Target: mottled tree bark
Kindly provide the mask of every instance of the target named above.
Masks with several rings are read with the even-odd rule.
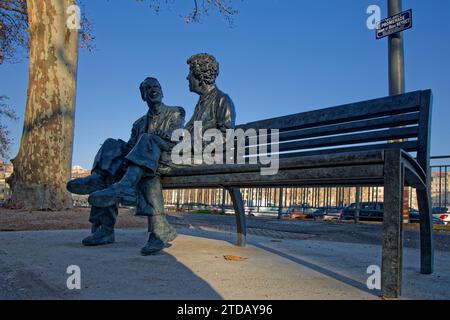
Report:
[[[12,160],[14,167],[14,173],[9,182],[12,189],[11,204],[22,206],[28,209],[47,210],[58,210],[70,208],[72,204],[71,196],[66,190],[66,183],[70,179],[73,144],[74,118],[76,89],[76,77],[78,61],[78,30],[67,28],[66,23],[69,16],[66,11],[70,5],[76,4],[76,0],[27,0],[27,6],[30,32],[29,77],[28,93],[23,133],[19,152],[16,158]]]

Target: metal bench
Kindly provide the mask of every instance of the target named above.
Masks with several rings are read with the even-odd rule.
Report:
[[[429,165],[432,94],[430,90],[426,90],[296,114],[239,125],[240,129],[279,129],[279,146],[280,165],[279,172],[272,176],[259,175],[260,165],[249,164],[219,165],[203,165],[178,169],[161,178],[164,189],[195,188],[224,188],[229,190],[236,214],[238,241],[239,246],[245,246],[246,228],[244,208],[239,187],[354,186],[384,186],[384,212],[382,254],[382,297],[397,297],[401,294],[402,272],[403,224],[403,204],[404,186],[416,187],[420,214],[421,273],[430,275],[433,271],[433,236],[430,194],[430,169]]]

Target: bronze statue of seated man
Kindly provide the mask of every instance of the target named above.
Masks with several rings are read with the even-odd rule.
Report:
[[[165,220],[162,202],[162,190],[152,190],[152,178],[159,174],[160,166],[160,160],[162,153],[169,153],[174,144],[171,140],[172,131],[183,127],[185,112],[182,107],[168,107],[162,102],[163,94],[161,86],[156,78],[146,78],[140,86],[141,96],[148,106],[148,113],[136,121],[133,126],[131,136],[128,142],[112,139],[107,139],[96,155],[90,176],[73,180],[68,183],[67,188],[71,193],[89,195],[89,201],[92,206],[89,220],[92,224],[92,234],[82,241],[83,245],[90,246],[102,245],[115,242],[114,227],[118,213],[118,205],[121,203],[125,205],[137,205],[136,214],[149,217],[149,240],[141,252],[143,254],[150,254],[160,251],[164,246],[164,242],[173,240],[177,235],[175,230],[166,220],[155,224],[165,226],[165,230],[155,233],[155,225],[154,216],[158,215],[161,219]],[[137,188],[138,184],[143,184],[142,187]]]

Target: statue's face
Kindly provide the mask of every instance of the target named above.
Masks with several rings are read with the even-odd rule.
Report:
[[[202,89],[202,85],[200,81],[195,76],[193,71],[191,69],[188,76],[187,75],[187,79],[189,82],[189,88],[191,92],[199,93],[200,94],[202,92],[201,87]]]
[[[146,102],[149,102],[153,104],[160,104],[162,101],[163,96],[161,87],[160,86],[158,82],[154,80],[147,80],[143,85],[143,97]]]

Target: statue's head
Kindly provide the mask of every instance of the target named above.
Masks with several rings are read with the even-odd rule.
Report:
[[[189,82],[189,86],[191,91],[198,93],[202,93],[204,88],[215,84],[215,81],[219,74],[219,64],[213,55],[204,53],[194,55],[188,59],[187,63],[189,64],[190,68],[190,72],[187,78]]]
[[[155,104],[159,104],[161,103],[163,98],[163,94],[161,86],[159,82],[156,78],[151,77],[147,77],[140,85],[140,90],[142,99],[148,103]]]

